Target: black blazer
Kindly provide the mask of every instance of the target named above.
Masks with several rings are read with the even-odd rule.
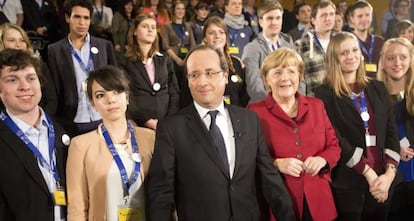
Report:
[[[72,135],[76,134],[77,129],[75,127],[73,120],[76,114],[78,105],[78,92],[76,84],[75,71],[74,69],[72,55],[69,41],[67,36],[61,40],[48,46],[48,60],[49,68],[56,90],[56,95],[58,100],[56,117],[63,125],[68,132]],[[112,65],[116,65],[116,60],[114,50],[111,42],[109,41],[91,36],[91,47],[95,47],[99,50],[97,54],[92,54],[94,69],[101,67],[108,64]]]
[[[335,96],[333,90],[326,85],[322,85],[315,91],[315,96],[323,100],[325,104],[325,107],[332,124],[335,129],[342,151],[340,160],[337,165],[333,170],[332,175],[332,183],[334,187],[349,189],[358,189],[363,190],[368,185],[364,177],[356,172],[353,168],[346,167],[346,164],[354,154],[356,147],[366,149],[365,138],[365,131],[362,119],[359,114],[350,97],[339,97]],[[390,101],[388,93],[383,83],[375,80],[371,80],[364,91],[371,105],[374,112],[376,131],[376,144],[381,149],[383,157],[385,154],[385,148],[390,149],[399,155],[400,146],[399,145],[398,134],[395,122],[392,105]]]
[[[0,184],[0,220],[5,221],[25,221],[29,220],[54,221],[54,203],[46,183],[38,166],[37,159],[27,146],[0,120],[0,177],[2,177]],[[62,143],[63,128],[54,122],[55,136],[56,160],[60,178],[60,184],[65,186],[65,169],[68,145]],[[67,211],[63,211],[64,216]]]
[[[148,221],[164,221],[169,220],[171,212],[175,204],[179,220],[216,221],[232,220],[243,221],[256,221],[260,219],[260,215],[256,193],[257,177],[260,182],[263,193],[278,221],[291,221],[295,219],[291,201],[280,175],[273,164],[264,140],[257,115],[243,108],[235,106],[226,106],[230,116],[235,136],[236,158],[234,176],[230,178],[209,137],[208,130],[196,111],[194,105],[190,105],[173,116],[160,121],[157,127],[155,150],[146,181],[146,217]]]
[[[128,110],[128,117],[132,119],[140,126],[145,126],[145,122],[151,119],[161,119],[168,115],[176,113],[179,107],[179,92],[178,85],[174,70],[174,66],[170,58],[164,54],[157,53],[153,56],[155,67],[155,83],[159,83],[161,87],[158,91],[154,90],[144,65],[141,61],[131,62],[133,61],[127,61],[124,67],[126,73],[130,80],[130,92]]]

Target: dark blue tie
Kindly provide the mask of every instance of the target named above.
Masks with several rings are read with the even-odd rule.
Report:
[[[219,111],[215,110],[213,111],[209,111],[208,114],[209,114],[211,118],[211,122],[210,126],[209,133],[216,147],[218,153],[224,164],[226,169],[227,169],[228,171],[229,167],[226,150],[224,139],[221,132],[220,131],[219,127],[216,124],[216,117]]]

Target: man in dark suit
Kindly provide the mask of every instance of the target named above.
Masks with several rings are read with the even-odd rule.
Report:
[[[260,219],[260,213],[256,191],[258,183],[265,198],[278,221],[284,220],[289,221],[296,220],[293,210],[291,200],[284,185],[281,177],[274,166],[268,152],[257,116],[248,110],[234,106],[224,105],[223,96],[227,82],[228,67],[221,51],[210,46],[204,45],[196,48],[188,54],[186,61],[188,83],[194,103],[172,116],[160,121],[157,128],[155,149],[148,175],[146,179],[146,216],[148,221],[168,221],[175,204],[179,220],[216,221],[232,220],[243,221]]]
[[[65,186],[65,167],[67,152],[66,147],[70,144],[69,136],[63,133],[63,129],[52,120],[38,105],[42,95],[38,76],[40,72],[40,66],[37,59],[24,51],[11,49],[6,49],[0,52],[0,98],[6,108],[0,114],[0,175],[2,179],[0,183],[0,220],[15,221],[37,220],[46,221],[61,221],[66,217]]]
[[[62,123],[66,130],[73,135],[77,135],[95,129],[100,122],[101,118],[97,112],[93,110],[87,98],[86,91],[86,78],[91,70],[98,68],[107,64],[116,65],[116,60],[112,44],[109,41],[91,36],[88,32],[90,25],[90,20],[93,10],[92,4],[87,0],[70,0],[65,2],[65,15],[66,21],[69,25],[69,35],[61,40],[49,46],[48,51],[48,61],[53,80],[55,84],[58,101],[57,117]]]

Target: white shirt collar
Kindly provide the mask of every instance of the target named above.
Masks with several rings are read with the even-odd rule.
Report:
[[[214,110],[218,110],[221,115],[226,116],[226,113],[224,105],[224,101],[219,103],[221,104],[216,108],[212,109],[208,109],[203,107],[197,103],[198,102],[193,101],[195,107],[198,113],[202,120],[207,114],[208,116],[208,112]]]

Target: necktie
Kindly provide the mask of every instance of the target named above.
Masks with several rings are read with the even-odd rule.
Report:
[[[211,118],[211,122],[210,126],[209,133],[216,147],[218,153],[224,164],[226,169],[228,170],[229,168],[226,150],[224,139],[220,130],[216,123],[216,117],[218,113],[217,109],[213,111],[209,111],[208,114],[209,114]]]

